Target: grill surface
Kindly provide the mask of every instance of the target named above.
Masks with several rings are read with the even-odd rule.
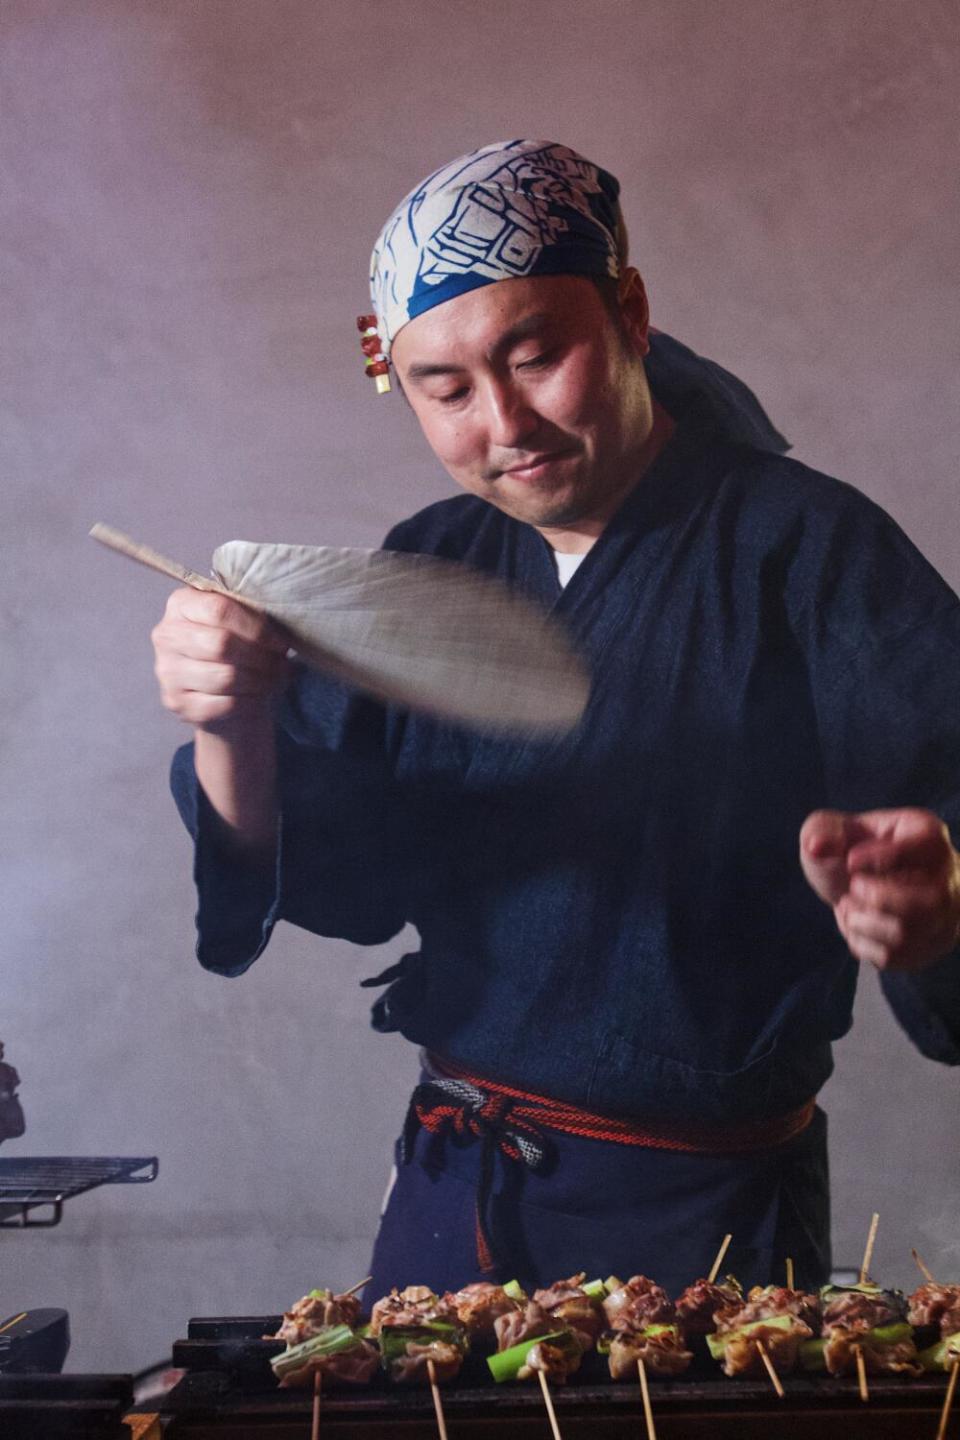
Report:
[[[946,1376],[913,1379],[870,1377],[870,1402],[861,1402],[856,1380],[801,1376],[784,1378],[785,1401],[778,1400],[766,1382],[730,1380],[706,1364],[673,1381],[652,1380],[650,1389],[659,1440],[796,1440],[933,1440],[946,1388]],[[278,1389],[268,1361],[284,1344],[259,1338],[277,1327],[279,1316],[195,1319],[189,1323],[189,1338],[175,1343],[174,1365],[189,1372],[163,1404],[169,1440],[302,1440],[310,1434],[311,1391]],[[470,1356],[458,1382],[442,1388],[450,1440],[485,1440],[517,1436],[545,1440],[550,1431],[538,1386],[497,1386],[487,1377],[484,1360]],[[322,1434],[342,1440],[371,1440],[389,1435],[400,1440],[436,1440],[437,1430],[428,1389],[392,1387],[382,1378],[361,1390],[330,1390],[322,1400]],[[580,1373],[566,1386],[552,1389],[563,1440],[616,1440],[622,1436],[636,1440],[645,1435],[639,1385],[609,1382],[602,1361],[589,1357]],[[949,1440],[960,1440],[960,1411],[950,1419]]]
[[[28,1157],[0,1158],[0,1228],[49,1227],[59,1223],[64,1200],[106,1184],[148,1183],[157,1177],[158,1165],[157,1157],[74,1157]],[[46,1207],[48,1215],[36,1216],[32,1211]]]

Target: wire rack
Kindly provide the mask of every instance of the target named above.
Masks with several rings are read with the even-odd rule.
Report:
[[[133,1184],[154,1181],[158,1172],[158,1157],[30,1157],[0,1158],[0,1228],[49,1228],[60,1223],[64,1201],[105,1184]]]

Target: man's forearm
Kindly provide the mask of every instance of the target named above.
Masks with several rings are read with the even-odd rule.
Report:
[[[278,814],[276,742],[273,720],[268,708],[258,708],[251,713],[231,717],[214,728],[197,728],[195,736],[195,762],[197,777],[211,807],[222,823],[221,839],[228,847],[247,857],[267,859],[275,852]]]

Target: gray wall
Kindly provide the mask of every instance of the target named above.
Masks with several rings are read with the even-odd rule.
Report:
[[[414,1063],[409,1046],[369,1034],[359,976],[380,970],[402,942],[368,954],[282,928],[264,959],[240,982],[205,975],[193,960],[188,846],[166,795],[166,763],[181,731],[156,703],[147,636],[169,587],[84,539],[96,518],[127,529],[200,569],[226,537],[375,544],[392,521],[449,490],[398,396],[378,401],[362,376],[354,315],[365,308],[368,247],[388,208],[429,168],[473,145],[518,134],[564,139],[621,176],[636,259],[649,282],[655,322],[738,371],[757,389],[804,459],[849,479],[889,508],[953,584],[957,585],[955,186],[956,11],[947,0],[605,0],[459,5],[439,0],[2,0],[2,599],[2,958],[0,1032],[21,1075],[30,1130],[2,1154],[158,1153],[161,1178],[143,1190],[104,1189],[72,1202],[58,1231],[0,1234],[0,1311],[63,1303],[74,1316],[73,1368],[135,1368],[160,1357],[191,1314],[275,1310],[317,1280],[345,1286],[363,1275],[387,1162]],[[908,1283],[913,1243],[945,1274],[959,1274],[957,1075],[920,1060],[897,1030],[866,974],[858,1018],[826,1097],[833,1118],[837,1256],[856,1259],[872,1208],[882,1211],[876,1269]]]

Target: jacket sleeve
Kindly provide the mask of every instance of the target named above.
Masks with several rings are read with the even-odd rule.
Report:
[[[192,743],[181,748],[174,757],[171,780],[175,801],[194,843],[194,877],[197,893],[197,955],[203,967],[228,976],[240,975],[260,956],[280,918],[319,934],[346,938],[358,944],[379,944],[396,934],[406,921],[420,861],[409,803],[391,777],[382,745],[384,711],[372,702],[348,698],[316,676],[305,671],[284,704],[277,730],[280,811],[275,865],[267,868],[237,858],[221,845],[211,809],[196,778]]]
[[[852,811],[904,806],[929,808],[947,824],[954,847],[960,845],[960,601],[890,518],[858,495],[830,536],[805,584],[807,640],[829,806]],[[882,973],[881,986],[897,1019],[922,1054],[946,1064],[960,1064],[960,948],[922,973]]]

